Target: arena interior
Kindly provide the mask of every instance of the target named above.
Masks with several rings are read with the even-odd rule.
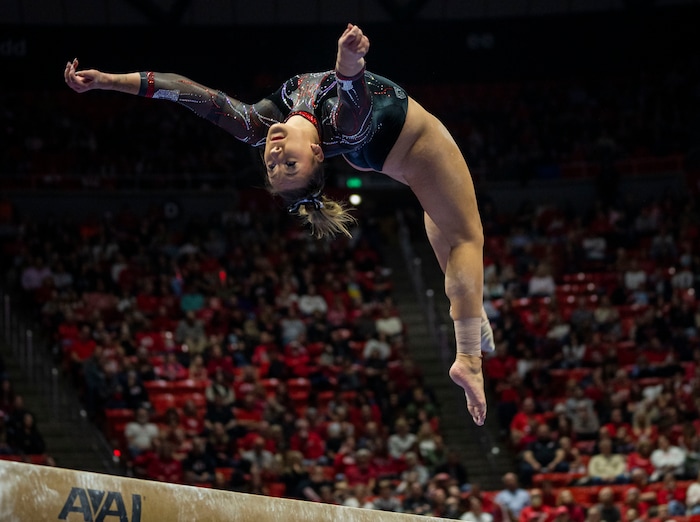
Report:
[[[700,56],[697,34],[698,0],[369,0],[331,1],[154,0],[38,1],[6,0],[0,9],[0,266],[0,460],[304,501],[479,522],[700,522],[700,307]],[[65,61],[114,72],[151,70],[180,73],[246,102],[258,101],[295,73],[333,69],[338,36],[348,21],[360,25],[371,40],[367,69],[393,79],[448,127],[467,160],[474,180],[484,232],[484,305],[494,330],[496,351],[482,358],[489,412],[484,427],[473,425],[460,390],[447,375],[456,348],[441,271],[428,242],[418,201],[406,187],[377,173],[354,171],[341,158],[328,160],[326,192],[351,204],[358,221],[351,238],[316,240],[265,188],[258,152],[173,103],[97,91],[77,95],[63,83]]]

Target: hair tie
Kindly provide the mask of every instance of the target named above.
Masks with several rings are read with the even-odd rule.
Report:
[[[293,213],[297,212],[301,206],[313,205],[314,209],[318,211],[323,208],[324,208],[324,204],[319,197],[322,192],[318,191],[317,192],[303,198],[288,206],[288,212]]]

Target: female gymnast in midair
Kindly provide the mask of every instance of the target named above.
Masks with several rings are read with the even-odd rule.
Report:
[[[358,26],[349,24],[338,40],[336,67],[331,71],[298,75],[288,80],[273,94],[254,104],[247,104],[177,74],[152,72],[108,73],[93,69],[77,70],[78,60],[66,63],[64,77],[69,87],[80,93],[95,89],[108,90],[177,102],[225,130],[241,141],[262,150],[268,190],[285,201],[290,212],[301,216],[316,237],[349,234],[348,227],[354,220],[344,206],[323,195],[324,178],[322,163],[325,157],[341,155],[357,170],[379,172],[409,186],[422,205],[427,236],[445,276],[445,289],[456,336],[456,356],[448,375],[464,390],[468,409],[476,425],[484,425],[487,410],[482,369],[482,352],[493,351],[493,333],[483,310],[483,232],[471,175],[462,153],[443,124],[390,80],[366,71],[364,58],[371,43]]]

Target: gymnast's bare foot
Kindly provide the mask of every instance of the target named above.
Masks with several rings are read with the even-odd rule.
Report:
[[[486,416],[487,408],[484,389],[484,381],[482,371],[482,358],[479,356],[472,356],[464,354],[457,354],[454,362],[450,369],[449,374],[452,380],[464,389],[466,398],[468,411],[472,416],[475,423],[480,426],[484,424]]]

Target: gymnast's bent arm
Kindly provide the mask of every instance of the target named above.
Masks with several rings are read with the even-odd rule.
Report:
[[[108,73],[94,69],[77,70],[78,64],[77,59],[66,64],[64,75],[65,81],[70,88],[79,93],[95,89],[108,90],[157,99],[163,99],[180,104],[229,133],[239,140],[252,146],[260,146],[264,144],[269,126],[281,120],[281,114],[278,108],[266,98],[254,104],[246,104],[219,91],[202,85],[178,74],[151,72]]]
[[[365,56],[369,49],[369,40],[358,26],[349,24],[338,40],[338,49],[335,70],[337,85],[338,102],[333,112],[334,124],[335,128],[344,136],[347,143],[361,144],[367,139],[371,130],[372,98],[365,76]]]

